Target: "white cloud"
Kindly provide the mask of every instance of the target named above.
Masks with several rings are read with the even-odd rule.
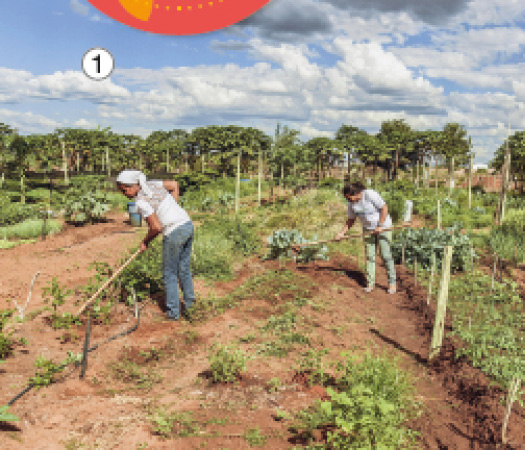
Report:
[[[109,79],[101,81],[93,81],[86,77],[83,73],[74,71],[56,72],[51,75],[34,76],[29,72],[0,67],[0,103],[19,103],[31,99],[67,101],[76,100],[87,100],[97,103],[112,103],[119,102],[130,96],[129,91],[121,86],[116,85]]]
[[[89,6],[86,5],[80,2],[80,0],[71,0],[69,5],[72,10],[76,13],[80,15],[87,16],[89,13]]]

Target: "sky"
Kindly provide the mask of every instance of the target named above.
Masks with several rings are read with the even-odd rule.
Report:
[[[384,120],[403,119],[416,130],[438,130],[451,121],[462,124],[471,136],[476,163],[488,163],[508,134],[525,129],[525,2],[514,0],[273,0],[252,16],[235,25],[210,33],[188,36],[159,35],[130,28],[102,15],[85,0],[3,0],[0,5],[0,120],[24,134],[47,133],[61,127],[111,127],[112,131],[147,136],[152,130],[191,129],[208,125],[254,126],[272,135],[278,123],[299,130],[304,141],[317,136],[332,137],[342,124],[353,125],[375,134]],[[94,46],[108,49],[115,58],[115,69],[109,78],[98,82],[85,77],[81,67],[82,55]]]

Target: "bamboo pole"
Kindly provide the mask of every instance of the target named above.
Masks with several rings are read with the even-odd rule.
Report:
[[[469,160],[468,184],[468,205],[469,211],[472,207],[472,182],[473,162],[473,156],[471,153]]]
[[[437,229],[441,230],[442,226],[441,213],[441,206],[439,198],[437,201]]]
[[[418,265],[417,254],[414,258],[414,282],[417,287],[418,279]]]
[[[432,252],[431,261],[431,271],[428,289],[427,300],[427,305],[429,305],[431,296],[432,294],[432,289],[433,285],[435,268],[436,264],[436,257],[434,252]]]
[[[436,154],[435,159],[435,189],[436,195],[438,192],[438,158]]]
[[[235,213],[237,214],[239,211],[240,188],[240,164],[241,154],[241,150],[240,147],[238,152],[237,159],[237,171],[236,178],[235,199]]]
[[[111,177],[111,168],[109,152],[109,148],[107,146],[106,149],[106,162],[107,176],[110,177]]]
[[[504,218],[505,210],[506,193],[508,186],[509,171],[510,171],[511,156],[509,144],[509,137],[507,137],[506,143],[506,147],[503,166],[502,167],[502,183],[500,197],[498,204],[497,224],[501,224]],[[510,134],[510,124],[509,126],[509,136]]]
[[[261,148],[259,148],[258,159],[258,205],[260,208],[261,204],[261,197],[262,191],[261,193],[262,173],[262,153]]]
[[[445,246],[442,264],[442,276],[437,299],[436,316],[433,331],[429,355],[429,361],[430,361],[439,355],[441,349],[444,336],[444,331],[447,305],[451,263],[453,251],[453,246]]]
[[[63,163],[64,177],[64,182],[67,186],[69,184],[68,173],[67,161],[65,149],[65,144],[63,140],[61,140],[62,154]]]
[[[454,165],[455,159],[454,161],[454,156],[451,157],[450,167],[449,186],[449,196],[453,195],[452,194],[454,182]]]
[[[505,444],[507,443],[506,433],[511,412],[513,403],[514,403],[515,399],[520,387],[521,379],[516,377],[512,381],[509,388],[509,394],[508,392],[506,411],[502,428],[502,443]]]

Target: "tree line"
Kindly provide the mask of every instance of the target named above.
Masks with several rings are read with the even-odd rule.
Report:
[[[433,161],[447,167],[450,172],[456,167],[466,164],[472,151],[471,140],[462,124],[447,123],[442,130],[415,131],[402,119],[383,121],[378,133],[373,134],[354,126],[342,124],[333,137],[315,137],[304,142],[300,140],[298,130],[278,124],[273,137],[254,127],[212,125],[195,128],[191,132],[181,129],[166,131],[154,131],[147,137],[130,134],[119,134],[108,128],[87,129],[75,128],[60,128],[51,133],[22,136],[7,124],[0,123],[0,171],[23,173],[28,170],[41,171],[62,170],[68,172],[114,173],[125,168],[136,168],[150,173],[202,171],[213,169],[225,175],[234,174],[238,156],[244,173],[263,163],[266,172],[278,177],[297,177],[309,172],[321,178],[329,175],[334,167],[347,160],[349,172],[358,167],[365,168],[375,173],[380,169],[391,180],[397,178],[399,171],[419,167],[427,167]],[[525,132],[517,132],[509,141],[512,153],[512,168],[517,173],[523,174],[525,155]],[[501,166],[505,143],[497,151],[493,164],[497,169]]]

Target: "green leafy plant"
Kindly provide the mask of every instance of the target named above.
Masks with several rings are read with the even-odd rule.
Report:
[[[305,239],[300,232],[295,229],[290,230],[286,229],[281,229],[273,232],[271,236],[267,237],[267,241],[269,245],[269,251],[265,258],[270,259],[276,259],[283,256],[287,256],[291,251],[292,245],[308,243],[308,240]],[[329,249],[325,246],[311,245],[313,246],[303,246],[297,258],[297,261],[306,263],[313,260],[327,260],[328,258],[327,253]]]
[[[476,257],[472,244],[468,235],[460,233],[459,229],[455,228],[445,230],[418,228],[420,229],[406,229],[396,233],[392,246],[392,253],[395,260],[400,263],[402,256],[402,250],[404,246],[405,258],[405,262],[411,264],[416,257],[420,267],[430,268],[432,263],[432,254],[435,255],[438,267],[440,267],[445,246],[450,245],[454,247],[452,262],[452,269],[456,271],[463,271],[469,268],[471,259]]]
[[[336,449],[361,448],[407,448],[415,433],[403,427],[403,422],[417,415],[417,405],[411,398],[412,385],[391,361],[382,357],[372,357],[368,352],[360,364],[354,355],[348,355],[346,363],[338,364],[338,369],[341,375],[336,382],[337,389],[326,388],[331,400],[320,402],[308,409],[301,411],[298,415],[298,423],[292,428],[306,437],[310,436],[313,430],[319,428],[326,430],[328,447]]]
[[[328,381],[330,377],[325,371],[324,357],[329,353],[329,349],[313,349],[311,348],[300,354],[299,363],[297,369],[297,373],[308,374],[308,385],[319,384],[323,385]]]
[[[58,283],[57,277],[53,277],[49,285],[44,287],[42,292],[45,303],[51,303],[55,316],[57,313],[57,308],[65,303],[68,297],[72,294],[72,290],[63,287]]]
[[[255,427],[257,428],[248,429],[244,434],[244,438],[248,443],[251,446],[263,446],[266,444],[268,437],[262,434],[259,428]]]
[[[10,336],[11,333],[5,334],[4,328],[10,318],[13,314],[15,310],[13,308],[8,310],[0,310],[0,359],[6,358],[8,356],[12,354],[13,350],[14,340]]]
[[[41,355],[36,360],[34,364],[37,370],[34,376],[30,377],[29,381],[38,388],[43,386],[47,386],[55,381],[55,375],[60,372],[63,371],[66,366],[65,364],[56,363],[49,359],[47,359]]]
[[[63,209],[65,218],[78,224],[85,223],[92,223],[101,220],[110,207],[110,203],[104,191],[99,186],[101,180],[93,179],[87,179],[81,180],[73,179],[69,188],[61,197],[60,202]]]
[[[228,383],[236,381],[243,370],[245,370],[246,361],[246,357],[242,351],[231,346],[225,346],[214,344],[211,349],[208,359],[210,363],[210,369],[214,383]]]
[[[0,405],[0,422],[16,421],[20,421],[20,418],[8,412],[10,406],[6,405],[2,405],[1,407]]]

